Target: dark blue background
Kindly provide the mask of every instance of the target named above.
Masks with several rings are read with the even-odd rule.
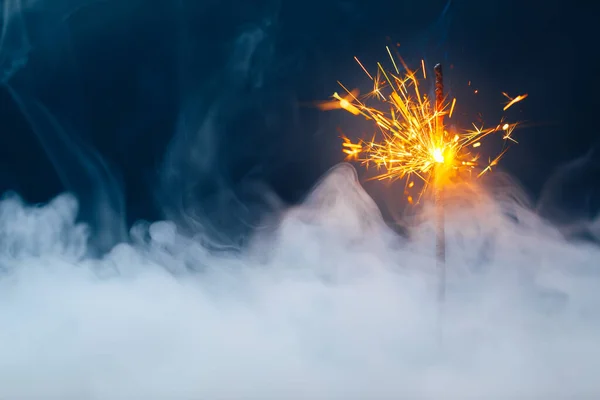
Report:
[[[590,217],[597,205],[599,168],[593,146],[597,144],[600,79],[596,6],[589,2],[500,0],[408,1],[319,0],[237,1],[162,0],[40,1],[4,16],[5,35],[0,61],[4,73],[0,101],[1,141],[0,192],[13,190],[30,202],[43,202],[68,189],[82,200],[81,217],[106,235],[97,241],[100,247],[122,239],[127,225],[139,219],[171,218],[192,231],[207,230],[220,240],[237,242],[258,222],[261,212],[299,201],[326,170],[343,159],[336,127],[350,132],[357,122],[344,112],[324,113],[304,105],[330,96],[340,79],[352,88],[364,83],[364,76],[352,59],[355,55],[368,64],[387,57],[385,45],[399,43],[398,51],[414,66],[423,58],[430,64],[444,62],[448,86],[464,109],[475,110],[494,123],[500,115],[503,91],[514,95],[527,92],[530,97],[510,111],[526,124],[516,135],[520,143],[505,158],[501,167],[517,179],[534,199],[543,198],[542,211],[556,215],[560,209],[575,217]],[[385,204],[385,185],[368,182],[367,190]],[[467,82],[480,90],[476,98]]]

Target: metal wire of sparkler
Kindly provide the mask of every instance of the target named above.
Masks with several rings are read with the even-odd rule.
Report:
[[[435,195],[435,204],[436,252],[436,262],[439,276],[438,283],[438,338],[439,343],[442,343],[443,333],[443,323],[446,286],[446,251],[445,218],[444,193],[442,185],[434,185]],[[434,110],[437,114],[435,127],[437,136],[444,136],[444,114],[439,111],[443,110],[444,96],[444,92],[443,73],[441,63],[434,66],[435,78],[435,106]],[[436,163],[435,176],[443,172],[444,164],[440,162]]]

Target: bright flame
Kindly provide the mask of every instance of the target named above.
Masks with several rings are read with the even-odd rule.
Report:
[[[436,163],[438,163],[443,164],[445,160],[444,157],[442,150],[443,149],[437,148],[435,148],[432,153],[433,158]]]
[[[340,83],[347,95],[343,98],[335,92],[334,101],[322,103],[320,107],[325,110],[342,108],[355,115],[361,115],[375,124],[376,133],[371,141],[361,140],[356,144],[344,136],[343,150],[350,159],[358,160],[367,165],[373,165],[384,170],[374,179],[399,179],[416,175],[425,183],[423,190],[430,184],[434,166],[439,165],[445,168],[435,168],[437,176],[442,172],[447,176],[460,170],[471,170],[478,166],[479,155],[470,153],[468,149],[480,147],[484,138],[493,133],[500,132],[505,141],[517,142],[510,136],[517,124],[501,123],[492,128],[477,127],[474,123],[473,129],[451,134],[443,127],[443,117],[447,115],[451,117],[456,105],[456,99],[452,100],[449,106],[445,98],[443,104],[435,109],[435,100],[423,92],[419,85],[418,72],[409,70],[403,60],[398,58],[405,71],[402,75],[388,47],[395,72],[386,71],[380,62],[376,74],[370,73],[364,65],[355,57],[356,61],[372,82],[373,90],[360,98],[357,91],[351,91]],[[507,150],[506,145],[500,155],[490,160],[488,164],[480,167],[481,171],[480,176],[495,166]],[[507,96],[510,102],[505,109],[526,98],[527,93],[513,99]],[[424,79],[426,79],[425,63],[422,61],[420,70]],[[366,103],[370,100],[377,100],[378,104],[372,105]]]

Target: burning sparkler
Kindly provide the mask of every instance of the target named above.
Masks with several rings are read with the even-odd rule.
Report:
[[[440,327],[439,332],[441,341],[442,335],[441,331],[443,312],[442,308],[445,300],[446,280],[446,267],[445,263],[446,259],[445,217],[443,189],[442,185],[434,185],[435,195],[436,219],[436,260],[439,274],[438,291],[439,321]],[[444,94],[443,73],[441,64],[437,64],[434,68],[435,76],[435,100],[436,126],[436,135],[439,137],[444,137],[444,115],[442,112],[444,105]],[[438,175],[443,175],[444,171],[444,161],[442,152],[442,158],[436,160],[436,171],[435,169],[436,180]]]
[[[422,92],[419,85],[418,71],[411,71],[402,59],[398,57],[405,73],[401,73],[388,46],[387,50],[395,71],[388,71],[378,62],[376,74],[371,74],[355,56],[355,60],[373,83],[373,91],[360,98],[358,91],[350,91],[343,84],[339,83],[346,93],[343,97],[334,92],[334,101],[321,103],[320,108],[324,110],[341,109],[373,121],[382,140],[376,142],[376,135],[369,141],[353,142],[344,136],[343,150],[350,159],[356,159],[367,165],[374,164],[381,172],[375,179],[406,179],[407,188],[413,189],[415,176],[424,183],[419,198],[430,185],[434,188],[436,209],[436,257],[440,276],[438,292],[438,300],[441,308],[445,298],[445,239],[443,190],[451,178],[460,176],[459,172],[480,168],[479,177],[496,165],[508,149],[510,142],[517,143],[511,136],[518,123],[503,122],[488,129],[473,124],[474,129],[450,134],[444,124],[444,117],[452,118],[457,99],[450,101],[445,97],[441,65],[435,65],[435,97],[432,103],[427,93]],[[482,140],[493,133],[501,133],[504,143],[502,152],[483,166],[479,163],[480,156],[472,150],[481,147]],[[513,98],[503,92],[509,101],[505,106],[504,111],[526,98],[527,93]],[[427,71],[423,60],[421,66],[422,78],[427,80]],[[378,106],[372,106],[367,103],[372,99],[379,100]],[[409,193],[408,200],[412,205],[414,199]]]
[[[394,68],[392,72],[385,70],[381,63],[377,63],[377,71],[373,75],[356,57],[355,60],[373,83],[373,90],[362,97],[357,90],[350,91],[339,82],[345,94],[333,93],[334,100],[318,104],[322,110],[343,109],[355,115],[359,115],[374,123],[378,130],[371,140],[352,141],[344,136],[343,151],[351,159],[360,161],[368,166],[373,164],[382,172],[373,179],[387,179],[394,180],[406,178],[407,187],[412,189],[416,178],[424,183],[419,199],[429,185],[441,188],[460,171],[472,171],[479,168],[478,177],[491,170],[507,151],[509,142],[517,143],[511,136],[518,124],[502,121],[494,127],[484,128],[473,124],[473,129],[450,133],[444,125],[444,117],[452,118],[456,105],[456,99],[449,100],[443,93],[443,85],[437,88],[437,97],[432,101],[426,92],[421,91],[419,75],[426,81],[428,75],[423,61],[419,70],[411,71],[402,59],[398,57],[404,72],[400,70],[388,46],[388,52]],[[479,162],[480,155],[473,151],[482,145],[482,140],[494,133],[500,133],[505,143],[500,154],[485,163]],[[509,100],[504,110],[526,98],[527,94],[512,98],[504,93]],[[411,204],[415,202],[413,196],[409,195],[408,200]],[[441,78],[441,68],[438,68],[438,78]],[[374,106],[372,100],[378,101]]]

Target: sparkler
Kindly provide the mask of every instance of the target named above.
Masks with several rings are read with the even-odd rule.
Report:
[[[446,264],[445,266],[446,254],[445,223],[444,196],[443,187],[440,185],[434,185],[435,194],[436,232],[436,260],[439,274],[438,303],[440,310],[439,315],[441,320],[443,313],[442,307],[445,299],[446,283]],[[444,116],[443,112],[444,96],[443,73],[441,63],[434,66],[435,78],[435,102],[436,124],[436,136],[444,138]],[[437,162],[435,175],[443,174],[443,163]],[[441,337],[441,327],[442,325],[440,320],[440,339]]]
[[[367,166],[374,165],[380,173],[372,179],[406,179],[406,193],[409,204],[415,202],[411,192],[417,179],[422,182],[422,189],[418,194],[417,203],[428,188],[432,185],[436,207],[436,258],[440,275],[438,297],[440,305],[445,301],[445,268],[444,189],[452,180],[460,179],[465,171],[470,174],[478,169],[477,178],[490,171],[503,158],[511,143],[517,143],[511,136],[518,123],[506,123],[503,118],[497,126],[486,128],[472,123],[473,129],[450,133],[444,124],[444,117],[452,118],[456,105],[456,99],[449,100],[444,94],[442,69],[440,64],[435,66],[435,97],[433,104],[428,95],[420,89],[419,74],[425,81],[428,74],[423,60],[420,70],[411,71],[401,57],[397,57],[403,69],[402,74],[388,46],[387,48],[394,70],[389,72],[378,62],[376,73],[372,73],[355,57],[357,63],[372,82],[373,90],[360,98],[357,90],[350,91],[342,83],[338,82],[346,94],[333,93],[334,100],[320,103],[319,107],[323,110],[342,109],[373,122],[377,130],[372,139],[354,142],[344,136],[343,151],[349,159],[358,160]],[[495,157],[489,159],[487,163],[479,163],[480,155],[474,152],[488,136],[500,132],[504,141],[502,151]],[[504,111],[526,98],[526,93],[513,98],[503,93],[509,101],[504,107]],[[372,100],[377,100],[376,106],[370,104]]]
[[[372,75],[356,57],[356,61],[372,82],[374,88],[362,97],[357,90],[349,90],[340,82],[338,82],[346,94],[333,93],[333,101],[322,102],[317,106],[323,110],[343,109],[354,115],[361,116],[373,122],[377,130],[371,140],[352,141],[343,135],[343,151],[349,160],[357,160],[368,166],[374,165],[381,173],[373,178],[394,180],[406,178],[407,189],[412,189],[416,178],[424,184],[417,201],[429,186],[444,187],[451,178],[459,176],[460,171],[471,172],[479,168],[478,178],[497,165],[508,149],[508,143],[517,143],[511,136],[518,123],[506,123],[503,118],[496,126],[485,128],[472,123],[473,129],[449,133],[444,124],[444,117],[452,118],[456,105],[456,98],[449,102],[443,91],[441,67],[435,69],[438,78],[435,101],[433,105],[427,93],[421,91],[418,74],[427,79],[425,63],[421,63],[420,70],[411,71],[400,57],[400,62],[405,71],[402,75],[388,47],[387,49],[394,68],[393,72],[386,71],[381,63],[377,63],[377,73]],[[485,163],[480,163],[480,155],[474,152],[488,136],[495,133],[502,134],[504,145],[500,154]],[[514,98],[504,94],[509,100],[504,110],[525,99],[527,94],[520,95]],[[415,203],[413,196],[407,191],[408,203]],[[367,104],[372,100],[378,100],[376,105]],[[376,140],[379,135],[382,140]]]

